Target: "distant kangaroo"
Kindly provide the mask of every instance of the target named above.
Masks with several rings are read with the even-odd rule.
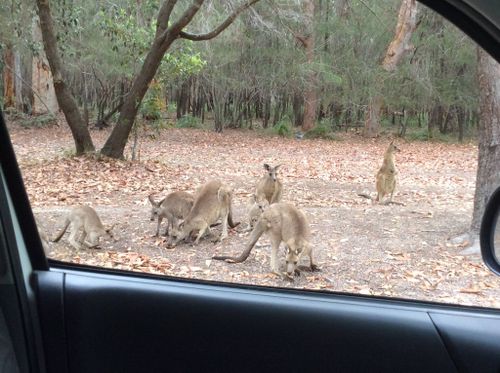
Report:
[[[264,168],[267,172],[259,181],[257,184],[255,193],[257,200],[266,199],[268,200],[269,204],[280,202],[282,194],[282,185],[281,181],[277,177],[277,170],[282,165],[278,165],[272,168],[269,164],[264,164]]]
[[[392,141],[386,151],[385,151],[383,163],[376,176],[376,184],[377,194],[376,201],[381,202],[385,195],[390,194],[389,202],[392,202],[393,195],[396,185],[396,181],[397,171],[395,167],[394,160],[394,153],[401,151]]]

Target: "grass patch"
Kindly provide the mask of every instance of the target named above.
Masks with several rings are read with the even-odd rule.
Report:
[[[175,128],[193,128],[198,129],[202,128],[202,124],[199,118],[191,116],[192,115],[186,115],[176,120]]]
[[[24,116],[19,122],[20,125],[25,128],[43,128],[51,126],[58,124],[55,116],[49,113],[44,114],[33,116]]]
[[[270,129],[270,133],[283,137],[290,137],[292,133],[292,126],[289,120],[287,119],[283,119],[278,122],[272,127]]]
[[[332,126],[328,123],[324,122],[320,122],[313,128],[304,134],[304,138],[307,139],[320,139],[333,140],[337,140],[337,139],[332,129]]]

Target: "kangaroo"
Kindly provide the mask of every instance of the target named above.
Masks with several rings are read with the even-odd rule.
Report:
[[[165,217],[167,220],[167,227],[164,235],[168,236],[174,229],[178,230],[178,221],[186,218],[192,208],[194,201],[194,196],[187,192],[181,191],[177,191],[169,194],[162,200],[159,202],[155,202],[151,194],[148,196],[149,200],[152,206],[150,220],[153,221],[157,218],[157,228],[155,236],[159,236],[160,224]]]
[[[260,217],[263,211],[269,207],[269,203],[267,199],[258,199],[255,193],[251,198],[249,202],[248,209],[248,227],[247,231],[251,231]]]
[[[191,210],[180,227],[180,230],[173,244],[174,246],[183,239],[191,235],[192,232],[199,231],[194,244],[198,244],[201,237],[207,232],[211,235],[210,227],[220,219],[222,222],[222,233],[220,237],[221,241],[228,237],[228,223],[231,228],[235,227],[240,223],[234,223],[232,217],[232,209],[231,205],[232,195],[232,190],[227,186],[218,180],[212,180],[205,184],[198,192],[195,198],[193,206]]]
[[[50,248],[49,245],[49,240],[47,235],[45,231],[40,228],[40,223],[39,225],[38,219],[35,218],[35,221],[40,239],[41,240],[42,246],[45,252],[48,252]]]
[[[393,195],[396,185],[396,179],[397,171],[395,167],[394,160],[394,153],[401,151],[392,141],[386,151],[385,151],[383,163],[376,176],[376,184],[377,194],[376,201],[381,202],[385,195],[390,194],[389,204],[392,201]]]
[[[98,245],[100,237],[105,236],[113,238],[111,231],[112,227],[105,229],[102,223],[94,209],[89,206],[82,206],[74,207],[68,214],[65,220],[65,224],[62,230],[51,242],[58,242],[71,224],[71,231],[68,242],[75,248],[78,249],[85,244],[89,248],[93,248]],[[80,238],[77,242],[76,236],[82,228],[82,233]],[[89,240],[85,241],[88,236]]]
[[[282,194],[282,185],[281,181],[277,177],[277,170],[282,165],[278,165],[272,168],[269,164],[264,164],[264,169],[268,172],[258,181],[255,194],[259,200],[262,199],[266,199],[271,204],[275,203],[280,202]]]
[[[262,214],[251,233],[250,240],[242,254],[238,257],[224,256],[213,256],[212,258],[216,260],[223,260],[229,263],[240,263],[246,260],[254,246],[259,239],[264,233],[268,233],[271,241],[271,271],[279,276],[283,275],[279,272],[277,256],[280,243],[284,242],[287,248],[286,261],[286,276],[289,278],[295,274],[299,273],[297,264],[302,256],[308,256],[310,261],[309,270],[313,271],[319,269],[315,263],[314,264],[312,247],[309,242],[309,226],[305,215],[293,205],[288,203],[277,203],[269,206]]]

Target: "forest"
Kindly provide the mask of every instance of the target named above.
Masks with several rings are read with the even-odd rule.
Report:
[[[363,130],[371,100],[382,97],[379,131],[389,131],[411,139],[426,139],[445,136],[461,141],[475,136],[478,113],[478,85],[475,46],[468,38],[440,16],[420,5],[415,17],[413,33],[403,60],[393,71],[385,71],[381,65],[387,48],[393,37],[401,1],[325,1],[273,1],[258,3],[235,19],[229,30],[208,41],[177,40],[167,50],[139,108],[139,118],[147,120],[150,126],[161,126],[158,120],[175,113],[179,126],[202,126],[210,116],[210,124],[217,132],[227,128],[273,128],[278,134],[291,135],[299,126],[307,132],[315,127],[310,136],[324,136],[331,132],[353,129]],[[70,88],[87,125],[102,127],[112,123],[145,58],[154,36],[159,6],[158,1],[79,2],[60,0],[52,2],[52,13],[65,81]],[[11,0],[1,4],[4,84],[3,106],[10,107],[14,101],[17,108],[27,113],[47,111],[40,92],[34,98],[33,85],[34,69],[46,69],[48,64],[35,60],[43,51],[40,30],[36,25],[34,3],[23,0]],[[188,28],[203,33],[213,30],[236,5],[229,2],[211,2],[203,7],[203,17],[194,18]],[[173,10],[183,12],[182,5]],[[315,106],[310,110],[305,103]]]
[[[80,263],[96,264],[174,275],[276,285],[282,284],[267,274],[267,269],[252,262],[247,269],[227,269],[223,263],[211,264],[212,244],[203,242],[201,251],[190,248],[188,258],[178,250],[165,250],[165,239],[149,237],[148,197],[178,190],[196,190],[212,176],[231,184],[237,220],[245,221],[245,207],[265,163],[280,164],[285,198],[307,212],[321,251],[318,255],[324,271],[294,282],[298,287],[401,296],[489,305],[497,303],[498,281],[487,276],[476,260],[456,255],[475,242],[486,199],[500,182],[500,151],[490,145],[500,143],[500,92],[494,83],[500,79],[500,66],[455,26],[414,0],[195,0],[191,2],[140,0],[93,1],[55,0],[10,0],[0,3],[0,69],[2,73],[0,104],[8,122],[35,214],[52,236],[69,205],[94,204],[99,215],[120,225],[120,219],[129,219],[119,229],[120,242],[104,253],[73,252],[61,243],[53,244],[49,257]],[[401,149],[395,156],[399,178],[393,203],[381,204],[374,202],[375,177],[391,140]],[[429,247],[440,252],[441,260],[456,269],[458,297],[448,285],[437,291],[447,277],[429,252]],[[240,242],[216,247],[217,252],[237,251],[248,236],[239,227],[229,233]],[[392,278],[386,261],[407,261],[403,275]],[[353,261],[352,271],[332,280],[341,260]],[[354,263],[370,263],[376,281],[367,283],[364,273]],[[360,253],[360,246],[371,244],[378,254]],[[257,248],[258,258],[268,257],[268,250]],[[213,265],[230,272],[214,275]],[[367,227],[366,237],[356,230],[361,226]],[[406,252],[399,247],[413,247],[416,252]],[[411,277],[412,289],[408,294],[407,279]],[[388,289],[383,282],[396,282]]]

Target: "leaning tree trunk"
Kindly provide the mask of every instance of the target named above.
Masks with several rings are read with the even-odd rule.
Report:
[[[114,158],[124,158],[123,153],[131,130],[142,101],[148,89],[149,84],[153,79],[160,64],[163,56],[173,40],[171,40],[164,46],[156,39],[145,60],[140,72],[136,77],[129,92],[124,101],[117,123],[102,149],[101,154]]]
[[[189,24],[194,16],[199,10],[205,0],[194,0],[193,2],[175,22],[171,22],[170,17],[173,10],[176,4],[176,1],[171,0],[163,2],[158,13],[156,34],[153,42],[139,73],[135,78],[132,87],[125,100],[117,123],[110,136],[101,150],[101,154],[115,158],[123,158],[126,144],[136,116],[143,98],[147,91],[149,84],[154,77],[164,55],[174,41],[179,38],[195,41],[208,40],[217,36],[231,24],[241,12],[260,0],[248,0],[235,9],[217,28],[205,34],[191,34],[183,31],[184,27]]]
[[[49,0],[37,0],[38,11],[39,15],[45,53],[49,63],[53,78],[54,87],[58,103],[64,114],[71,131],[75,144],[76,152],[77,156],[87,152],[93,152],[95,149],[88,129],[81,115],[76,102],[70,90],[63,79],[63,65],[58,51],[56,35],[54,30],[50,8],[49,4]]]
[[[417,13],[417,5],[416,0],[403,0],[400,7],[394,38],[389,45],[382,63],[382,68],[389,73],[395,71],[397,66],[406,52],[413,49],[413,47],[410,42],[411,37],[416,27]],[[382,80],[377,80],[374,85],[376,92],[372,97],[370,101],[366,116],[364,131],[365,137],[375,137],[379,135],[380,129],[380,110],[383,104],[383,98],[379,93],[383,84]]]
[[[500,65],[484,51],[478,46],[478,75],[480,96],[479,131],[478,163],[474,201],[473,215],[471,226],[471,233],[476,234],[478,233],[486,204],[492,193],[500,184],[500,87],[498,83],[500,80]]]

